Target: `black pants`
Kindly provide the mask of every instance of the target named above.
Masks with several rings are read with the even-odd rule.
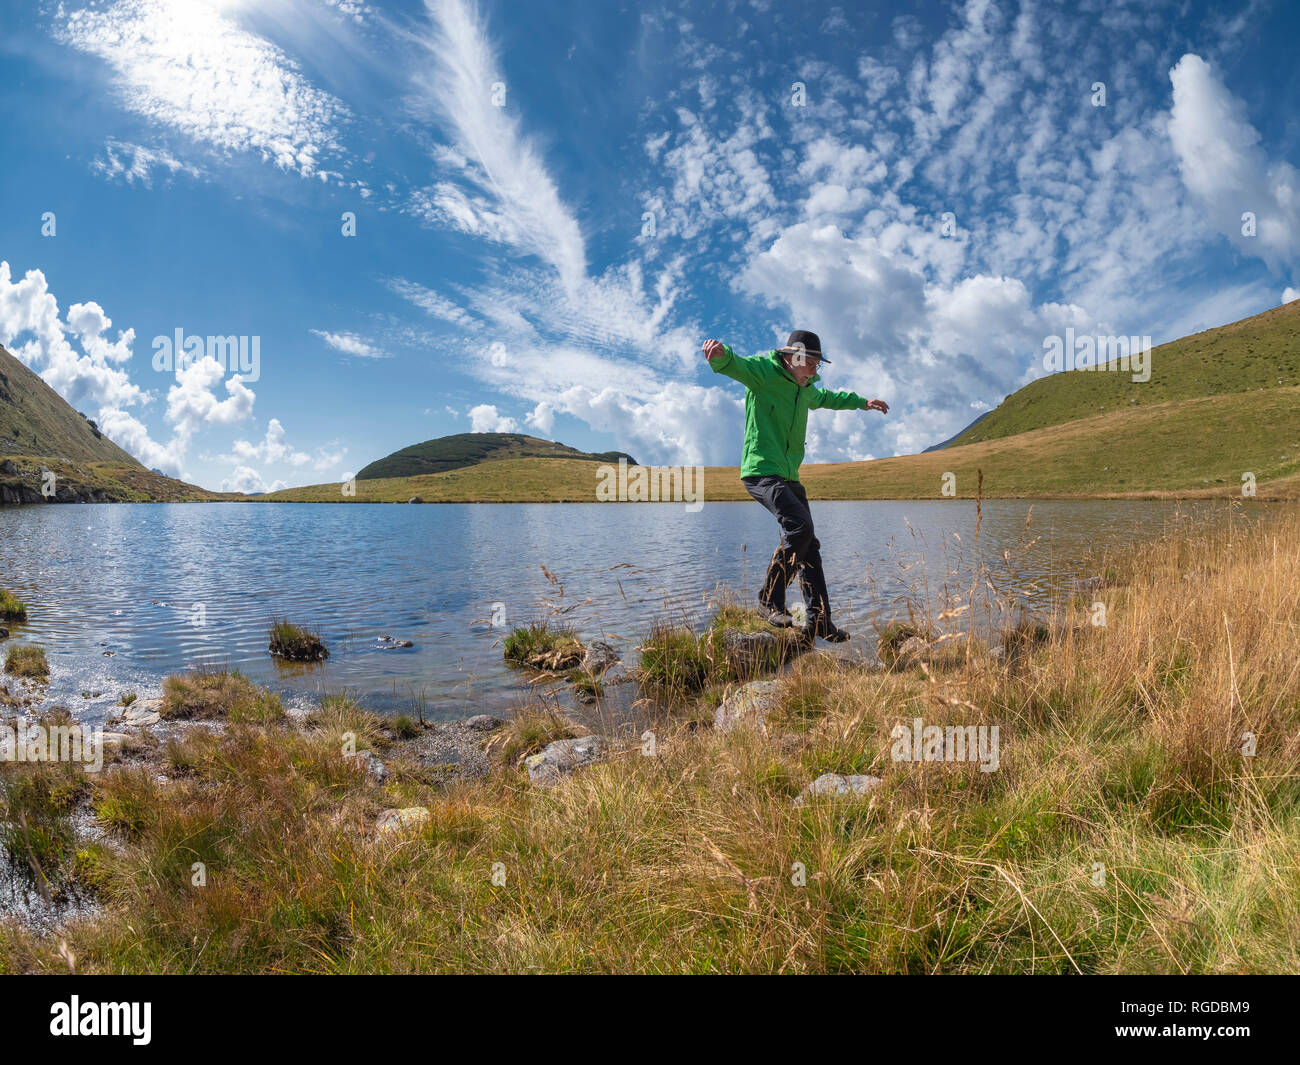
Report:
[[[785,612],[786,590],[794,575],[798,574],[809,621],[830,621],[830,605],[820,552],[820,544],[816,537],[805,490],[800,482],[772,475],[744,477],[742,481],[750,495],[777,518],[781,531],[781,540],[772,558],[759,598],[762,606]]]

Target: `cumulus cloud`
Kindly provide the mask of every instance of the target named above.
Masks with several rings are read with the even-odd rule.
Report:
[[[1285,161],[1271,161],[1260,145],[1260,134],[1248,120],[1242,103],[1228,91],[1207,61],[1189,52],[1169,71],[1174,94],[1168,129],[1184,183],[1202,205],[1215,226],[1243,252],[1261,258],[1275,272],[1294,267],[1300,257],[1300,171]],[[1254,234],[1250,234],[1247,214],[1254,215]]]
[[[270,418],[264,439],[259,443],[251,443],[243,439],[234,441],[233,450],[238,458],[247,461],[259,461],[269,464],[284,462],[294,466],[306,465],[312,461],[311,455],[294,449],[288,444],[285,431],[278,418]]]
[[[513,418],[500,414],[495,405],[481,404],[469,409],[469,414],[471,422],[471,432],[478,433],[513,433],[518,432],[518,422]]]

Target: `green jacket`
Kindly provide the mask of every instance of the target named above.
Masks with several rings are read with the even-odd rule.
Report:
[[[776,351],[751,357],[737,357],[729,346],[724,345],[725,354],[709,361],[712,370],[746,385],[746,427],[741,469],[741,477],[775,475],[797,482],[804,453],[808,410],[816,409],[866,409],[868,401],[854,392],[824,390],[813,385],[820,378],[815,374],[804,387],[797,384],[784,365],[782,355]]]

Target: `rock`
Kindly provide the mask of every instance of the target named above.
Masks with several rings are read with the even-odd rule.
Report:
[[[473,730],[486,732],[495,730],[503,726],[505,722],[501,719],[485,714],[480,714],[471,717],[464,722],[466,727]]]
[[[989,650],[987,656],[990,661],[996,664],[1003,664],[1008,658],[1008,653],[1005,647],[998,645]]]
[[[425,501],[418,495],[412,497],[408,499],[408,504],[421,504]]]
[[[398,832],[416,830],[424,826],[431,818],[430,811],[424,807],[411,807],[407,808],[392,808],[384,810],[379,816],[376,822],[376,830],[381,835],[387,835]]]
[[[410,648],[414,647],[414,643],[409,640],[404,640],[393,637],[389,635],[385,635],[378,638],[377,643],[380,649],[397,649]]]
[[[112,755],[120,752],[124,744],[131,742],[133,738],[128,733],[105,731],[98,736],[102,752],[106,755]]]
[[[619,656],[614,648],[608,643],[601,641],[593,641],[586,649],[580,668],[593,675],[599,675],[620,660]]]
[[[360,763],[370,777],[378,783],[383,783],[387,778],[388,772],[384,763],[371,750],[362,750],[346,757],[354,759]]]
[[[554,741],[539,753],[530,756],[524,761],[532,784],[540,787],[551,786],[576,769],[588,766],[603,760],[607,752],[607,744],[599,735]]]
[[[1075,590],[1081,594],[1090,594],[1100,590],[1106,587],[1107,583],[1104,577],[1097,575],[1088,578],[1075,580]]]
[[[723,700],[714,713],[714,729],[723,732],[728,732],[742,726],[756,728],[761,732],[766,732],[765,720],[767,715],[776,705],[779,682],[775,680],[751,681],[739,687]]]
[[[0,475],[7,476],[15,476],[19,475],[19,469],[15,463],[11,460],[5,460],[0,463]]]
[[[864,796],[882,783],[882,778],[866,775],[844,775],[832,773],[824,773],[808,785],[794,801],[794,805],[803,806],[807,798],[830,795],[835,796]]]
[[[10,633],[8,629],[4,626],[0,626],[0,639],[5,639],[9,637]]]
[[[770,662],[780,654],[781,642],[774,633],[761,631],[746,634],[735,630],[727,630],[723,636],[723,651],[729,665],[741,676],[749,675],[757,671],[762,665]]]

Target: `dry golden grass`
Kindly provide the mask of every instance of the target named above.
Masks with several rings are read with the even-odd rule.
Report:
[[[68,940],[84,971],[508,971],[1053,973],[1294,971],[1300,963],[1300,518],[1290,507],[1248,531],[1228,523],[1199,531],[1182,528],[1111,560],[1112,582],[1047,619],[1044,639],[1012,641],[1013,655],[995,662],[979,646],[909,670],[865,670],[819,654],[802,658],[785,678],[766,733],[699,729],[699,715],[668,716],[657,727],[653,757],[636,742],[548,790],[532,789],[512,759],[480,783],[435,786],[354,704],[331,704],[308,731],[236,723],[175,753],[171,783],[113,769],[94,788],[124,849],[106,864],[107,919],[70,929]],[[994,773],[970,763],[893,761],[890,729],[916,716],[936,725],[998,725],[1001,757]],[[884,782],[865,798],[791,802],[821,772],[877,774]],[[13,934],[0,944],[0,969],[67,970],[53,945]],[[391,773],[380,785],[339,754],[344,731],[380,746]],[[381,807],[428,807],[428,823],[408,836],[379,838],[371,826]],[[206,863],[207,887],[191,886],[192,862]]]

